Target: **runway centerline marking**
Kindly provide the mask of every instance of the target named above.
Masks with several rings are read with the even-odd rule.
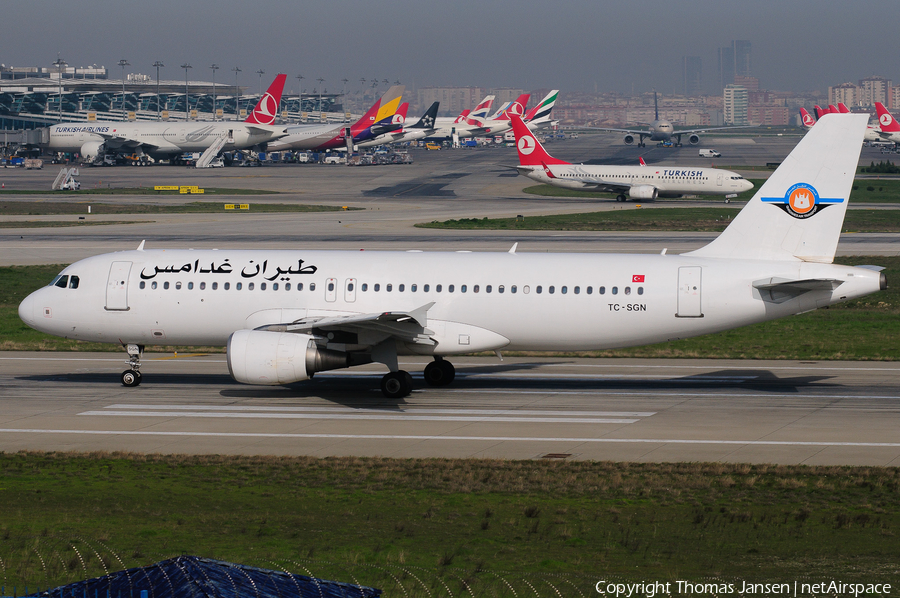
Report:
[[[685,444],[708,445],[783,446],[862,447],[875,448],[900,448],[900,443],[888,442],[792,441],[758,440],[667,439],[663,438],[591,438],[569,437],[515,437],[493,436],[421,435],[332,434],[270,433],[213,432],[145,431],[113,430],[81,430],[16,428],[0,428],[1,433],[58,434],[121,436],[165,436],[188,437],[233,438],[335,439],[446,441],[531,442],[563,442],[607,444]]]
[[[412,408],[403,409],[385,408],[365,408],[314,406],[274,406],[212,405],[190,404],[183,405],[171,404],[112,404],[104,409],[130,409],[216,411],[303,412],[372,413],[401,414],[442,414],[465,415],[504,415],[513,416],[517,415],[554,416],[591,416],[614,417],[652,417],[656,412],[585,411],[529,410],[511,408],[507,409],[456,409]]]

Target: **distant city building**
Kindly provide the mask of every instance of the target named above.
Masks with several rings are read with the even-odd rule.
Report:
[[[63,79],[82,79],[86,80],[97,79],[108,79],[108,71],[106,67],[93,65],[89,67],[73,67],[67,66],[62,68],[62,72],[56,66],[46,67],[16,67],[0,64],[0,80],[15,80],[37,78],[44,78],[58,80],[61,74]]]
[[[684,56],[682,59],[682,74],[684,95],[689,97],[702,95],[702,62],[701,57],[695,56]]]
[[[755,92],[759,91],[759,79],[755,77],[744,75],[740,75],[736,74],[734,78],[734,84],[739,85],[745,88],[750,92]]]
[[[720,89],[724,89],[728,84],[734,84],[734,78],[735,74],[734,65],[734,51],[732,47],[723,47],[718,49],[717,54],[717,82]]]
[[[758,105],[750,104],[747,108],[747,124],[766,126],[786,126],[790,124],[790,112],[788,108],[783,106],[767,105]],[[741,123],[732,123],[736,125]]]
[[[524,93],[524,90],[512,88],[487,89],[487,93],[495,95],[494,106],[492,107],[492,111],[496,111],[501,105],[515,100]],[[475,102],[479,101],[482,98],[478,98]],[[474,103],[469,107],[474,107]],[[538,102],[541,98],[537,98]]]
[[[751,59],[751,42],[748,40],[733,40],[732,44],[734,59],[734,72],[735,76],[749,77],[752,76]]]
[[[828,88],[828,103],[836,106],[838,103],[842,103],[851,109],[860,105],[858,97],[859,88],[852,83],[849,82]]]
[[[873,106],[876,101],[887,105],[892,82],[886,78],[874,76],[859,80],[859,84],[858,97],[859,105],[869,107]]]
[[[436,101],[440,101],[440,114],[444,116],[456,116],[466,109],[473,109],[482,98],[487,94],[484,88],[476,87],[426,87],[418,91],[418,106],[429,106]]]
[[[726,125],[744,125],[748,124],[748,109],[749,105],[748,90],[741,86],[733,84],[727,84],[723,93],[723,104],[724,120]]]
[[[891,92],[889,96],[889,103],[888,108],[891,110],[900,109],[900,87],[891,87]]]

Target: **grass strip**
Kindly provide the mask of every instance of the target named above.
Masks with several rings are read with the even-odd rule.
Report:
[[[84,187],[78,191],[58,190],[20,190],[7,188],[0,190],[0,195],[60,195],[72,197],[83,195],[182,195],[179,190],[155,190],[151,187],[124,187],[120,188],[108,187],[98,187],[92,188]],[[204,195],[212,194],[221,195],[262,195],[279,194],[279,191],[254,189],[220,188],[204,188]]]
[[[900,257],[842,257],[835,261],[849,265],[877,264],[884,267],[890,285],[888,289],[860,299],[839,304],[812,312],[705,336],[641,347],[594,352],[570,353],[566,355],[589,357],[629,357],[738,359],[869,360],[900,360],[900,283]],[[57,351],[122,351],[118,345],[84,342],[58,338],[38,332],[26,326],[18,317],[17,306],[29,292],[49,283],[64,266],[0,267],[0,350]],[[148,347],[149,351],[222,352],[223,347]]]
[[[73,220],[71,221],[6,221],[0,222],[0,228],[45,228],[64,227],[105,225],[128,224],[134,224],[138,223],[145,224],[152,223],[152,221],[99,221]]]
[[[599,575],[635,580],[670,580],[712,576],[763,581],[817,578],[890,582],[899,578],[896,550],[900,518],[900,469],[871,467],[817,467],[728,464],[659,464],[598,462],[356,458],[180,456],[91,453],[22,453],[0,455],[0,531],[6,588],[27,583],[48,586],[185,553],[255,564],[298,560],[321,576],[324,562],[343,562],[364,585],[388,583],[377,574],[380,567],[422,568],[451,580],[485,571],[581,575],[588,584],[580,596],[588,596]],[[413,596],[434,595],[418,587]],[[337,578],[348,581],[346,568]]]
[[[900,179],[893,178],[887,179],[868,179],[856,179],[852,188],[850,199],[851,205],[855,202],[886,203],[895,203],[900,202]],[[614,199],[618,194],[562,188],[544,184],[527,187],[522,191],[530,194],[551,197],[563,197],[609,199]],[[748,179],[755,187],[742,193],[731,201],[742,202],[751,199],[765,181],[765,179]],[[700,200],[720,203],[724,200],[720,197],[704,196]],[[741,171],[744,167],[733,167]]]
[[[575,231],[669,231],[720,232],[725,229],[738,212],[741,207],[679,208],[646,208],[636,209],[629,205],[626,209],[572,214],[527,216],[522,219],[512,218],[468,218],[415,224],[421,228],[468,230],[552,230]],[[900,210],[886,209],[853,209],[846,212],[842,232],[900,232]]]
[[[89,204],[93,215],[123,214],[163,214],[210,213],[231,213],[238,214],[245,213],[318,212],[345,211],[345,207],[339,206],[271,203],[252,203],[247,210],[238,209],[239,204],[235,204],[235,209],[225,209],[223,202],[195,202],[174,205],[164,204],[132,204],[73,202],[42,202],[9,201],[0,203],[0,216],[7,215],[67,215],[72,214],[83,215],[87,213],[87,207]],[[346,210],[357,210],[363,208],[347,207]]]

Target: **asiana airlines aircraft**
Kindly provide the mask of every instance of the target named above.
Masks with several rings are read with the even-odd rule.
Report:
[[[140,358],[146,345],[226,345],[228,369],[236,382],[280,386],[310,379],[317,372],[376,362],[388,367],[380,388],[388,398],[402,398],[414,388],[410,374],[398,368],[398,355],[433,355],[423,374],[427,385],[449,385],[455,375],[449,356],[482,351],[521,350],[561,351],[594,350],[656,343],[711,333],[804,312],[886,289],[886,279],[878,266],[852,267],[832,264],[867,122],[866,115],[831,114],[813,127],[720,236],[704,247],[683,254],[519,253],[515,245],[507,252],[335,251],[310,249],[268,250],[181,250],[144,248],[96,256],[68,265],[49,285],[32,293],[19,306],[20,319],[37,330],[66,338],[122,344],[129,356],[129,367],[120,377],[126,387],[141,383]]]

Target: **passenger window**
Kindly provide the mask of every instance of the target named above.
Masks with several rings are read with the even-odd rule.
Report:
[[[249,282],[251,283],[248,283],[248,290],[252,291],[253,290],[254,290],[255,285],[253,282]]]
[[[436,292],[440,293],[442,290],[442,286],[443,285],[439,284],[437,285],[436,286]]]
[[[412,284],[411,287],[411,292],[416,292],[417,290],[417,284]]]
[[[448,286],[448,291],[449,293],[453,293],[454,291],[454,284],[453,286],[452,284]]]
[[[576,294],[580,294],[580,288],[581,287],[577,286],[575,287],[574,288],[574,293]],[[565,289],[565,287],[563,288]],[[563,291],[565,292],[565,290]]]
[[[430,286],[429,284],[425,284],[423,287],[423,291],[425,292],[429,292],[430,290]]]
[[[223,286],[224,290],[226,290],[226,291],[230,289],[230,284],[229,282],[225,282]]]
[[[212,290],[217,290],[218,288],[218,284],[217,282],[213,282],[211,286]]]
[[[542,292],[542,286],[538,285],[536,288],[536,292],[537,294],[541,294]]]
[[[591,286],[589,286],[586,288],[586,292],[588,295],[592,294],[593,290]]]
[[[485,291],[486,289],[486,293],[491,293],[492,291],[492,285],[487,285]]]
[[[144,289],[146,285],[145,282],[146,281],[141,281],[139,285],[140,290],[141,289]]]
[[[166,290],[170,289],[169,288],[170,283],[167,281],[168,282],[164,282],[163,287]]]
[[[201,290],[205,290],[206,286],[206,284],[205,282],[201,282],[199,286],[200,291]]]
[[[303,284],[302,282],[297,284],[297,289],[298,291],[302,291],[303,289]]]
[[[351,282],[347,284],[347,289],[350,293],[351,292],[354,290],[354,284]]]
[[[157,289],[158,283],[155,281],[151,283],[151,289]]]
[[[376,292],[380,291],[380,283],[375,283],[373,289]]]
[[[386,286],[386,292],[392,292],[393,287],[392,283],[388,283]]]
[[[54,282],[55,286],[59,287],[60,288],[66,288],[68,283],[68,275],[64,275],[66,276],[58,276],[56,280]]]
[[[404,292],[405,288],[405,286],[404,284],[400,284],[399,286],[398,284],[398,291],[400,292]]]
[[[638,287],[637,291],[638,295],[643,295],[644,291],[643,287]]]
[[[474,293],[478,293],[479,291],[479,285],[474,285],[473,287],[473,291]]]
[[[309,290],[311,291],[315,291],[316,287],[316,283],[312,282],[309,285]]]
[[[615,295],[618,293],[618,287],[614,287],[616,286],[612,287],[611,292],[614,296]]]
[[[261,283],[260,288],[261,291],[265,291],[267,287],[267,283]],[[251,287],[252,285],[254,283],[251,283]]]
[[[273,283],[272,288],[273,291],[277,291],[279,288],[279,283]],[[262,290],[265,290],[265,283],[262,283]]]
[[[462,293],[466,293],[467,291],[467,285],[461,285],[461,291]]]
[[[332,292],[335,290],[335,286],[333,282],[329,282],[327,286],[327,290],[330,292]],[[275,287],[276,289],[277,291],[277,287]]]
[[[79,277],[74,275],[73,274],[70,278],[68,288],[73,289],[77,289],[79,285]]]
[[[368,283],[364,283],[361,285],[361,289],[364,293],[365,292],[368,290]]]
[[[290,291],[291,289],[291,283],[285,283],[285,287],[283,288],[287,291]]]
[[[175,288],[176,290],[180,290],[182,288],[182,284],[179,280],[177,283],[176,281]]]
[[[530,292],[530,287],[529,285],[525,285],[523,288],[523,293],[525,294],[529,294]]]
[[[498,288],[498,293],[504,293],[505,289],[504,285],[499,285]]]
[[[512,294],[516,294],[517,292],[517,287],[516,285],[512,285],[510,290]]]
[[[624,294],[626,295],[630,295],[631,293],[631,287],[625,287],[624,290]]]
[[[194,283],[193,282],[189,282],[187,286],[188,290],[193,290],[194,287]]]
[[[237,284],[236,282],[236,290],[242,290],[242,282],[238,282]]]
[[[601,295],[605,294],[605,286],[600,286],[598,289],[598,293]]]

